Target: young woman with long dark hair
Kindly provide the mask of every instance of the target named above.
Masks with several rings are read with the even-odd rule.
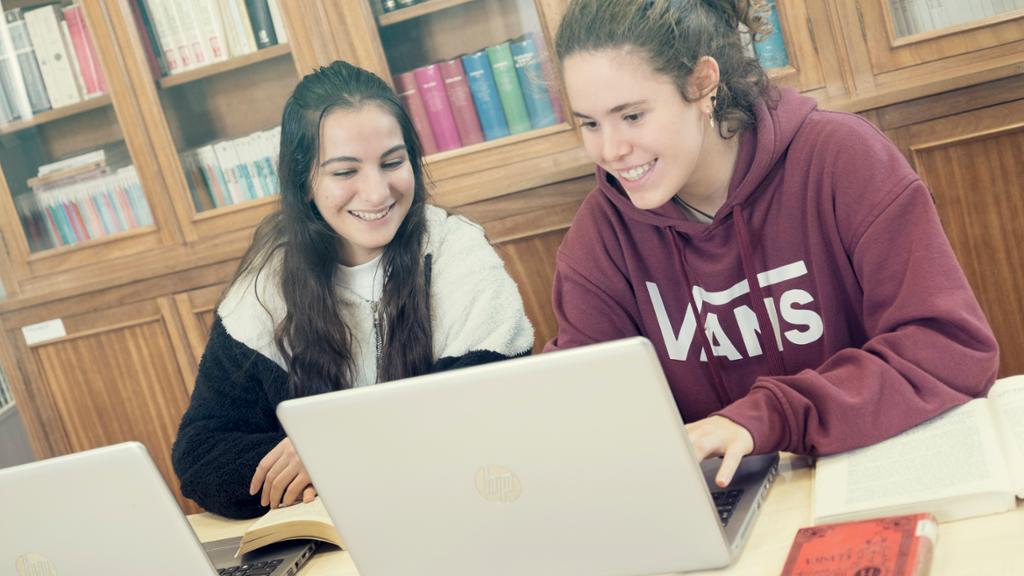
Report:
[[[315,497],[315,488],[274,414],[276,405],[284,400],[529,354],[534,335],[516,286],[477,225],[428,204],[420,147],[412,123],[393,90],[374,74],[340,61],[305,76],[286,103],[282,119],[279,170],[281,190],[280,209],[261,224],[218,308],[190,404],[181,422],[172,457],[184,494],[210,511],[230,517],[251,517],[276,507]],[[338,457],[344,458],[345,438],[338,438]]]

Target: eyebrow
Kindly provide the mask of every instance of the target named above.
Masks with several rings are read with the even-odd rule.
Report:
[[[646,104],[647,100],[640,100],[621,104],[620,104],[608,110],[608,114],[617,114],[627,109],[637,107]],[[593,119],[589,116],[579,112],[573,111],[573,116],[580,118]]]
[[[352,156],[338,156],[327,159],[320,164],[321,169],[331,163],[340,162],[350,162],[361,163],[362,159]],[[407,145],[403,144],[398,144],[385,151],[381,156],[382,159],[398,151],[405,149]]]

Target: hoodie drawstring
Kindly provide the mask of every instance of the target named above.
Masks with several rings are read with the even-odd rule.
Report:
[[[735,205],[732,211],[733,221],[738,239],[743,270],[748,284],[754,310],[758,323],[761,329],[758,333],[758,341],[768,358],[770,366],[770,375],[781,375],[786,373],[784,360],[778,349],[774,325],[771,321],[766,307],[764,293],[754,271],[753,252],[741,205]],[[771,338],[765,335],[771,333]]]
[[[719,359],[713,352],[704,327],[705,326],[704,317],[694,301],[697,325],[695,330],[699,336],[700,347],[708,360],[705,369],[709,374],[713,385],[712,387],[719,401],[721,406],[726,406],[732,402],[725,384]],[[692,291],[694,284],[690,281],[685,255],[685,245],[680,242],[678,234],[671,231],[673,238],[670,243],[675,253],[676,261],[680,262],[683,281],[688,290]]]

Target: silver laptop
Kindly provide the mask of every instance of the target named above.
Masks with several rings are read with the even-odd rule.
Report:
[[[0,470],[0,494],[4,495],[0,522],[0,573],[22,576],[85,576],[139,574],[150,576],[209,575],[226,572],[243,575],[247,571],[267,576],[281,576],[293,574],[313,552],[313,544],[307,541],[290,542],[235,559],[239,538],[210,542],[209,553],[204,550],[142,443],[128,442]]]
[[[718,462],[698,463],[652,346],[645,338],[635,338],[283,402],[277,411],[362,576],[390,576],[398,574],[629,576],[713,568],[728,565],[738,553],[774,476],[778,455],[746,458],[735,482],[721,496],[713,497],[707,484]]]

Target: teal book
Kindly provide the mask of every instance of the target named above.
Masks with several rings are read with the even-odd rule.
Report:
[[[500,44],[488,47],[486,51],[491,64],[493,74],[511,135],[531,130],[531,123],[515,68],[509,41]]]
[[[538,129],[556,124],[556,119],[546,82],[544,73],[533,38],[529,35],[524,35],[510,41],[510,48],[522,92],[532,127]]]
[[[465,73],[484,135],[485,140],[491,140],[509,135],[509,130],[493,75],[489,59],[485,50],[480,50],[471,54],[461,56]]]

